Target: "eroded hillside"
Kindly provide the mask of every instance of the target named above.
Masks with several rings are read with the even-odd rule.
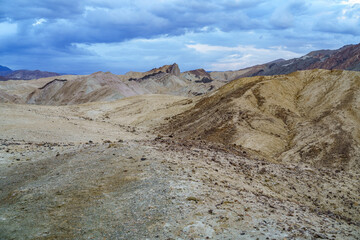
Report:
[[[180,74],[180,70],[177,64],[168,65],[145,72],[130,72],[124,75],[116,75],[109,72],[97,72],[90,75],[81,76],[71,75],[40,79],[29,81],[8,81],[0,83],[0,102],[11,103],[21,103],[43,105],[70,105],[101,101],[113,101],[128,97],[149,94],[160,94],[191,97],[205,94],[216,89],[225,84],[224,82],[210,79],[208,74],[203,70],[201,71],[191,71]]]
[[[297,72],[289,75],[261,77],[245,78],[233,81],[208,96],[203,98],[191,109],[173,118],[167,127],[167,131],[177,137],[189,139],[201,139],[224,144],[228,146],[243,148],[270,161],[283,162],[302,162],[317,166],[344,168],[359,168],[360,146],[360,73],[337,70],[310,70]]]

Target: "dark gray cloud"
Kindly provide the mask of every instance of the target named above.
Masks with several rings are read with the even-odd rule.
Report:
[[[31,68],[43,64],[43,68],[64,72],[70,71],[60,66],[68,67],[67,62],[76,59],[71,71],[82,73],[86,67],[79,65],[90,62],[87,72],[95,63],[105,60],[83,46],[103,44],[117,45],[140,44],[135,39],[166,39],[170,42],[176,39],[182,39],[181,48],[177,50],[180,57],[176,58],[179,63],[186,62],[185,54],[190,54],[186,46],[192,42],[203,44],[229,47],[250,45],[262,49],[280,46],[287,47],[294,53],[301,53],[309,49],[322,48],[321,41],[324,46],[337,47],[351,42],[350,35],[355,43],[359,42],[360,30],[360,4],[356,4],[356,0],[331,2],[320,0],[315,1],[245,0],[216,0],[183,1],[178,0],[158,1],[136,0],[86,0],[80,1],[46,0],[0,0],[0,38],[1,64],[23,65],[21,68]],[[153,54],[159,53],[158,59],[164,59],[167,51],[153,43]],[[214,61],[214,57],[226,58],[220,55],[212,56],[208,53],[201,57],[197,54],[191,57],[205,62],[206,56]],[[32,63],[30,57],[47,60]],[[124,56],[119,55],[116,61],[123,64]],[[127,56],[127,62],[135,61],[136,57]],[[115,71],[114,64],[109,62],[110,70]],[[139,58],[138,52],[131,54]],[[73,69],[77,64],[79,70]]]

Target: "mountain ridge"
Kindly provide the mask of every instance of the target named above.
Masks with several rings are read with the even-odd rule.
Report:
[[[203,81],[211,81],[215,80],[222,81],[231,81],[241,77],[262,76],[288,74],[299,70],[318,69],[329,69],[327,70],[338,69],[356,71],[360,71],[360,43],[358,44],[354,44],[346,45],[338,49],[332,50],[326,49],[313,51],[301,57],[287,60],[281,58],[262,64],[251,66],[243,69],[227,71],[212,71],[206,72],[204,69],[202,74],[208,77]],[[58,73],[36,70],[16,70],[14,71],[7,67],[0,65],[0,76],[3,76],[0,81],[11,80],[26,80],[37,79],[47,77],[63,75]],[[155,68],[145,72],[136,72],[130,71],[123,75],[119,75],[123,79],[139,80],[140,79],[153,76],[162,73],[168,73],[179,77],[188,73],[193,74],[200,69],[191,70],[181,73],[178,65],[175,63],[171,65],[165,65],[161,67]]]
[[[36,70],[28,70],[24,69],[18,70],[13,70],[5,66],[0,66],[0,81],[15,80],[30,80],[55,76],[57,76],[61,75],[61,74],[53,72],[44,71]]]
[[[239,70],[219,72],[216,71],[210,72],[211,78],[216,79],[223,78],[223,80],[230,81],[243,77],[262,76],[266,76],[288,74],[299,70],[322,69],[332,70],[335,69],[356,71],[360,71],[360,42],[359,44],[347,45],[335,50],[321,50],[313,51],[301,57],[287,60],[279,59],[263,64],[253,66]]]

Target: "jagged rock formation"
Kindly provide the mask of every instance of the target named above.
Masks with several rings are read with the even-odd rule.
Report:
[[[121,79],[133,80],[150,78],[152,76],[163,73],[167,73],[178,77],[180,76],[180,71],[179,66],[175,63],[171,65],[165,65],[161,67],[152,69],[152,70],[145,72],[135,72],[131,71],[125,74],[125,76],[120,76],[123,78]]]
[[[211,83],[213,80],[208,72],[207,72],[203,69],[197,69],[195,70],[187,71],[181,74],[181,77],[187,79],[187,80],[192,81],[199,83]]]
[[[148,90],[153,93],[162,94],[167,94],[185,96],[197,96],[205,94],[223,85],[223,83],[218,81],[213,81],[207,73],[203,70],[197,70],[186,72],[180,74],[180,70],[177,64],[172,65],[166,65],[162,67],[154,69],[144,73],[136,73],[126,74],[126,76],[133,76],[127,80],[130,81],[135,81],[140,83],[144,87]],[[138,78],[134,78],[135,75]]]
[[[278,162],[303,162],[319,167],[334,167],[342,169],[360,168],[360,73],[356,72],[336,70],[309,70],[293,73],[288,75],[246,78],[235,80],[222,87],[215,92],[203,98],[191,109],[173,118],[167,126],[167,132],[180,138],[191,139],[200,139],[224,144],[229,147],[241,147],[261,158]]]

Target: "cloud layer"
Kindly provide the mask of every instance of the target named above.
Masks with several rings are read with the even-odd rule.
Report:
[[[91,73],[99,70],[123,73],[129,70],[137,70],[142,71],[165,64],[177,62],[184,71],[201,67],[210,70],[221,70],[236,69],[280,58],[296,57],[315,49],[337,48],[343,45],[360,42],[360,0],[336,1],[317,0],[313,1],[247,0],[202,0],[198,1],[162,0],[153,1],[139,0],[89,0],[77,1],[43,0],[2,0],[0,11],[0,64],[15,68],[40,69],[59,72],[78,73]]]

